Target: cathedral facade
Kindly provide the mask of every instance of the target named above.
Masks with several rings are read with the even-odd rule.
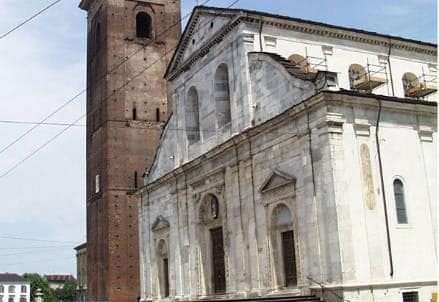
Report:
[[[436,45],[395,37],[252,11],[196,7],[167,70],[173,113],[166,123],[154,161],[143,187],[136,192],[139,199],[140,277],[141,301],[219,299],[315,294],[328,301],[430,301],[437,290],[437,160]]]

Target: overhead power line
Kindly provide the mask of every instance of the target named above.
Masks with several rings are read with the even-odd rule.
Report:
[[[55,245],[51,246],[35,246],[17,247],[0,247],[0,250],[26,250],[43,249],[61,248],[71,248],[71,245]]]
[[[66,127],[39,147],[17,163],[7,171],[0,175],[0,179],[1,178],[5,177],[41,150],[55,140],[65,132],[72,127],[78,122],[85,117],[91,115],[98,110],[100,110],[100,105],[97,108],[80,116],[80,117]],[[176,49],[176,47],[174,47],[165,52],[165,54],[147,66],[142,70],[133,76],[121,86],[113,91],[111,94],[102,99],[100,103],[103,104],[103,102],[120,91],[121,89],[125,88],[128,84],[154,65],[159,62],[164,58],[170,53]],[[196,33],[201,30],[204,26],[208,25],[218,17],[218,15],[216,15],[203,25],[198,28],[195,32]],[[237,4],[241,0],[235,0],[226,8],[230,8]],[[211,0],[207,0],[206,3]]]
[[[0,155],[6,151],[23,139],[37,128],[42,125],[59,112],[70,104],[76,100],[82,95],[89,89],[91,85],[95,85],[106,78],[110,74],[112,73],[130,59],[137,54],[146,48],[152,42],[150,42],[145,44],[145,45],[126,57],[120,62],[114,66],[100,77],[92,84],[87,84],[87,86],[65,102],[56,109],[42,120],[26,131],[21,135],[0,150]],[[183,17],[178,20],[169,27],[162,32],[158,34],[156,38],[158,38],[162,36],[176,26],[180,25],[180,23],[191,15],[190,12]],[[207,0],[203,2],[204,6],[212,0]]]
[[[3,39],[26,24],[54,6],[58,3],[62,1],[63,0],[56,0],[44,8],[28,18],[19,24],[0,36],[0,40]]]
[[[87,90],[85,89],[79,93],[60,106],[54,111],[47,116],[40,122],[35,125],[29,129],[21,135],[6,146],[4,147],[0,150],[0,154],[4,153],[6,151],[25,137],[33,131],[52,117],[59,112],[65,107],[69,104],[73,102],[75,100]]]
[[[84,118],[88,114],[83,114],[77,119],[62,130],[43,144],[41,145],[35,150],[24,158],[18,162],[4,173],[0,175],[0,179],[4,177],[21,165],[23,163],[32,157],[41,150],[55,140],[65,132],[72,127],[78,122]]]
[[[67,250],[67,249],[72,250],[72,248],[70,245],[69,247],[65,247],[49,248],[42,250],[35,250],[29,251],[19,252],[4,254],[0,254],[0,257],[8,257],[20,255],[34,254],[39,253],[48,253],[52,251],[58,251],[62,249]]]
[[[65,241],[49,240],[44,239],[28,238],[19,237],[11,236],[0,236],[0,239],[16,240],[25,241],[45,242],[52,243],[69,243],[76,244],[80,242],[69,241]]]
[[[75,256],[68,256],[70,257],[59,258],[53,259],[55,258],[45,259],[41,259],[33,261],[29,261],[13,263],[0,263],[0,266],[12,266],[25,264],[34,263],[53,263],[58,261],[67,260],[72,260],[77,257]]]
[[[0,124],[4,124],[21,125],[37,125],[56,126],[68,126],[69,124],[70,123],[56,122],[46,122],[40,123],[42,122],[23,121],[5,120],[0,120]],[[83,124],[76,124],[74,126],[80,127],[84,127],[87,125]]]

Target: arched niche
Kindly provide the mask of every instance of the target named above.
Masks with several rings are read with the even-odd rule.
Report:
[[[296,287],[298,278],[297,273],[296,249],[294,223],[291,210],[285,203],[280,203],[273,208],[270,217],[270,241],[272,261],[272,280],[274,289],[282,289]]]
[[[154,294],[158,297],[168,297],[170,293],[170,275],[173,271],[170,271],[170,259],[171,255],[169,249],[170,228],[170,224],[168,220],[160,214],[151,225],[151,229],[153,233],[154,240],[153,253],[154,256],[151,263],[151,267],[154,277],[158,281],[154,283],[158,285],[154,289]]]
[[[224,204],[216,194],[208,193],[201,200],[198,210],[198,242],[200,250],[200,260],[201,264],[199,267],[200,271],[201,295],[221,295],[226,293],[226,288],[227,284],[226,279],[226,252],[225,235],[226,231],[223,226],[224,212]]]
[[[215,105],[217,125],[219,129],[231,122],[231,109],[230,90],[228,70],[228,66],[225,64],[221,64],[217,69],[215,75]]]
[[[160,239],[157,245],[156,252],[157,265],[158,271],[159,287],[160,287],[159,291],[162,298],[170,296],[169,269],[169,257],[168,244],[164,239]]]
[[[197,89],[193,85],[188,91],[185,104],[185,116],[186,132],[188,143],[191,144],[200,141],[200,132],[199,109],[199,98]]]

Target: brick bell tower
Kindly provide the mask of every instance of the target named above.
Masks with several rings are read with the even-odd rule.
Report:
[[[88,301],[135,302],[139,296],[139,253],[137,199],[130,195],[142,184],[142,176],[153,160],[158,143],[162,125],[169,115],[167,103],[167,82],[162,78],[181,34],[180,19],[180,0],[82,0],[79,7],[88,12],[87,107],[87,252]]]

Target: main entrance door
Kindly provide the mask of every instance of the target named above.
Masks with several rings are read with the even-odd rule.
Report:
[[[289,287],[297,285],[297,281],[296,260],[295,256],[294,235],[293,231],[282,232],[282,249],[284,266],[285,278],[285,287]]]
[[[214,290],[215,294],[222,294],[226,292],[225,267],[225,263],[223,239],[223,232],[221,226],[220,228],[210,229],[212,245],[213,263],[213,280]]]

